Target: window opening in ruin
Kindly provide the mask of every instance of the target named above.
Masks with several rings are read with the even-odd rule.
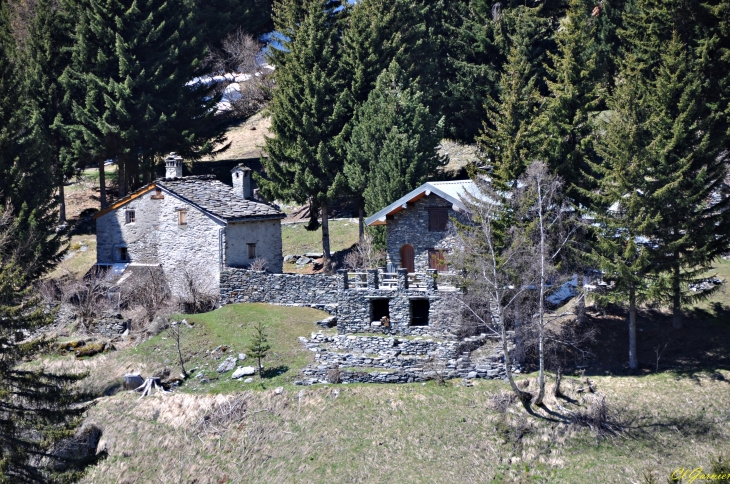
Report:
[[[119,260],[122,261],[127,261],[128,259],[128,251],[126,247],[123,247],[119,248]]]
[[[384,318],[390,318],[389,309],[389,299],[371,299],[371,306],[370,310],[371,314],[371,321],[376,321],[380,322]]]
[[[178,210],[178,225],[187,225],[187,210]]]
[[[429,311],[430,307],[429,300],[425,299],[418,299],[414,300],[411,300],[411,317],[410,326],[427,326],[429,319]]]
[[[438,207],[434,208],[429,208],[429,226],[428,230],[434,232],[441,232],[446,231],[448,220],[448,208],[443,208]]]
[[[428,249],[429,261],[429,269],[435,269],[441,272],[446,272],[447,268],[445,253],[443,250],[433,249]]]
[[[248,258],[251,259],[255,259],[256,257],[256,244],[254,243],[249,243],[248,245],[247,243],[248,251]]]
[[[134,223],[136,219],[136,215],[135,210],[126,210],[126,222],[127,224]]]

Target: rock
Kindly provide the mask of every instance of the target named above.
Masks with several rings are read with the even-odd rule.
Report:
[[[472,379],[477,378],[477,376],[478,376],[476,371],[473,371],[468,373],[467,378]]]
[[[107,347],[106,343],[95,342],[76,348],[74,352],[76,358],[86,357],[90,357],[102,352],[104,352]]]
[[[251,383],[253,382],[253,378],[247,378],[242,382],[247,383]]]
[[[242,353],[238,354],[238,361],[244,361],[246,358],[247,357],[246,354]]]
[[[241,367],[237,369],[236,370],[232,375],[232,379],[238,379],[243,377],[244,376],[248,376],[253,375],[257,372],[256,371],[254,367],[246,366],[248,367]]]
[[[225,373],[234,369],[236,365],[237,359],[234,355],[227,358],[218,366],[217,371],[219,373]]]
[[[68,469],[73,465],[77,465],[86,462],[92,461],[96,455],[96,451],[102,436],[102,430],[96,425],[87,423],[83,425],[75,432],[74,436],[56,443],[50,451],[51,467],[56,471],[63,471]]]
[[[286,263],[290,263],[297,262],[295,261],[299,258],[295,255],[286,255],[284,258],[284,262]]]
[[[304,256],[308,258],[314,259],[318,259],[323,257],[323,253],[319,253],[311,252],[309,253],[305,253]]]
[[[331,316],[315,323],[316,324],[325,328],[330,328],[336,326],[337,322],[337,317],[335,316]]]
[[[279,394],[283,393],[283,387],[277,387],[274,391],[274,393],[277,395],[281,395]]]
[[[144,380],[139,373],[131,373],[123,375],[123,388],[126,390],[133,390],[141,386],[144,382]]]
[[[169,326],[169,322],[166,318],[161,316],[157,316],[148,327],[146,332],[153,336],[154,336],[160,333],[164,330]]]
[[[307,257],[300,257],[296,262],[297,265],[304,265],[308,264],[312,262],[312,259]]]

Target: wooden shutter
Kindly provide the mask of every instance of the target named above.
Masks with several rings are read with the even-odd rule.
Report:
[[[439,232],[446,231],[448,220],[448,209],[444,208],[430,208],[429,211],[429,231],[434,231]]]
[[[413,246],[406,244],[401,249],[401,267],[408,269],[408,272],[411,273],[415,272],[415,255]]]
[[[429,266],[431,269],[435,269],[442,272],[447,271],[447,268],[444,251],[431,249],[429,252]]]

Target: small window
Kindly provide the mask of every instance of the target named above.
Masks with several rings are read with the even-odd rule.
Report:
[[[429,300],[425,299],[421,300],[411,300],[411,326],[428,326],[429,318],[429,311],[430,307]]]
[[[448,208],[430,208],[429,211],[429,231],[436,232],[441,232],[446,231],[448,220]]]
[[[249,243],[248,245],[247,243],[248,249],[248,258],[251,259],[255,259],[256,257],[256,244],[254,243]]]
[[[446,258],[444,250],[430,249],[428,250],[429,260],[429,268],[437,270],[442,272],[447,270]]]
[[[119,249],[119,260],[124,262],[128,260],[128,252],[126,247],[122,247],[120,248]]]
[[[187,210],[178,210],[178,225],[182,226],[187,225]]]
[[[151,199],[156,200],[160,200],[164,199],[164,196],[162,194],[162,189],[160,188],[156,188],[155,190],[155,194],[151,196]]]
[[[126,224],[135,223],[136,219],[136,214],[135,210],[126,210]]]

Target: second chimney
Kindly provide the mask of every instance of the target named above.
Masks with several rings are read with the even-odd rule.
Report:
[[[252,199],[253,195],[251,179],[252,170],[244,165],[238,165],[231,171],[232,175],[233,192],[238,196],[245,199]]]
[[[175,152],[171,152],[165,160],[166,170],[166,178],[181,178],[183,174],[183,157],[178,156]]]

